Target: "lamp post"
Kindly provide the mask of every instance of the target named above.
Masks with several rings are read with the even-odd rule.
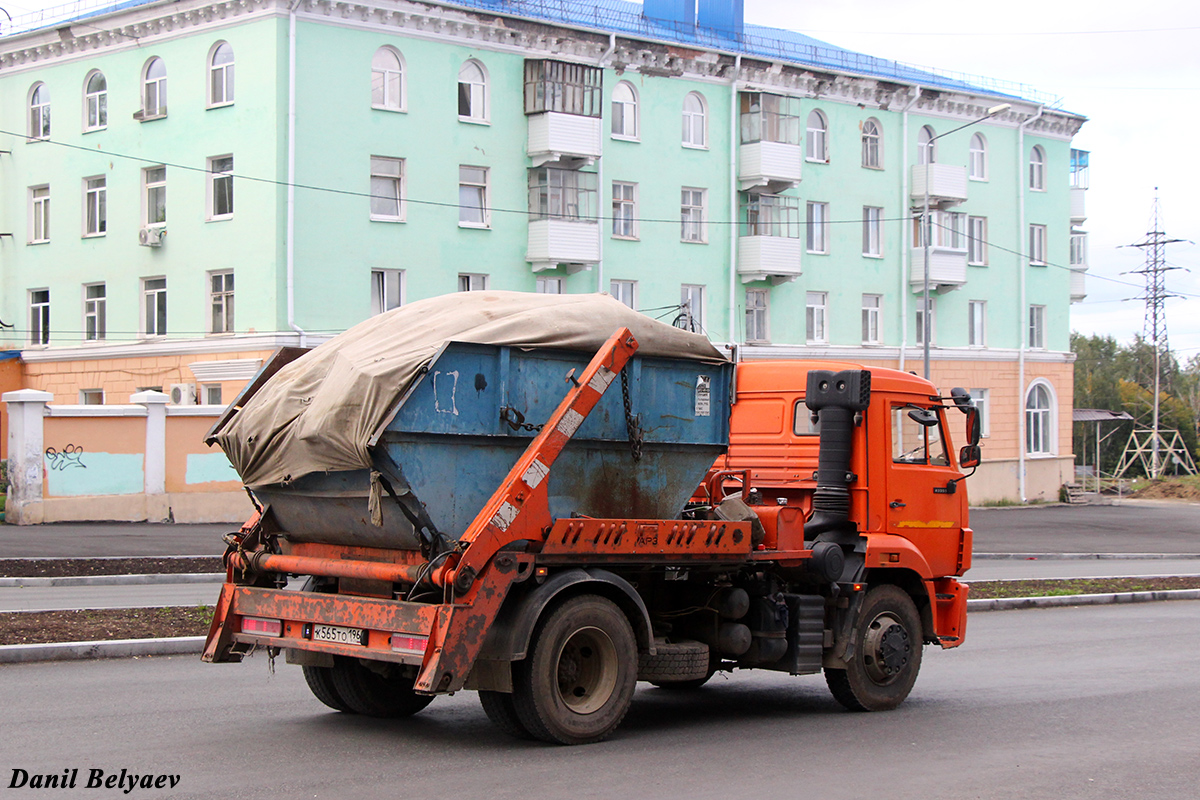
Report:
[[[984,116],[948,131],[931,137],[924,147],[923,156],[925,161],[924,188],[924,197],[922,215],[923,247],[923,293],[922,316],[923,372],[924,379],[930,380],[931,299],[930,294],[930,253],[931,223],[929,215],[929,195],[930,169],[933,163],[933,144],[938,139],[984,121],[1011,109],[1011,104],[1006,103],[989,108]]]

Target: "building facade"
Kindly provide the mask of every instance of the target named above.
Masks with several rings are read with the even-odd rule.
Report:
[[[931,377],[940,388],[968,387],[985,409],[984,463],[970,484],[975,499],[1053,498],[1072,470],[1069,303],[1083,296],[1086,155],[1070,148],[1083,119],[1004,87],[976,85],[839,50],[790,32],[742,25],[739,2],[600,3],[472,0],[456,3],[177,0],[136,5],[0,38],[0,258],[0,350],[21,350],[21,383],[67,404],[122,403],[139,390],[162,390],[180,404],[226,404],[277,346],[316,344],[373,314],[428,296],[479,289],[610,293],[649,315],[702,331],[749,359],[816,357],[922,370],[921,316],[926,256],[932,294]],[[919,220],[928,189],[929,247]]]

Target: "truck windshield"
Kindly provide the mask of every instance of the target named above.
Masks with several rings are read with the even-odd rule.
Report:
[[[909,412],[914,409],[927,410],[915,405],[908,404],[901,406],[894,406],[892,412],[892,439],[893,461],[897,463],[918,464],[927,464],[945,466],[949,464],[942,433],[940,415],[938,425],[925,426],[910,417]],[[936,415],[936,408],[930,410]]]

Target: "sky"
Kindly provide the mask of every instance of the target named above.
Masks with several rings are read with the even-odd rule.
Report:
[[[1167,274],[1167,289],[1185,295],[1166,301],[1169,342],[1181,361],[1200,356],[1200,148],[1193,154],[1188,139],[1200,139],[1200,4],[1192,0],[1094,0],[1090,4],[1020,0],[998,4],[945,2],[941,0],[744,0],[746,22],[792,29],[847,49],[915,64],[1027,84],[1040,91],[1063,98],[1061,108],[1089,117],[1072,144],[1091,153],[1090,182],[1086,203],[1089,238],[1087,300],[1071,306],[1071,328],[1083,334],[1111,335],[1124,342],[1143,330],[1145,313],[1143,277],[1126,273],[1144,266],[1144,252],[1124,245],[1145,241],[1156,196],[1160,215],[1159,229],[1184,242],[1166,248],[1167,264],[1180,268]],[[0,6],[13,15],[62,4],[61,0],[0,0]]]

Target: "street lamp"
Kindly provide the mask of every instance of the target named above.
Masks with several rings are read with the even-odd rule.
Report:
[[[923,378],[930,380],[930,346],[931,328],[930,317],[931,313],[930,294],[930,249],[931,227],[929,213],[929,196],[930,168],[933,162],[933,143],[938,139],[984,121],[1011,109],[1011,104],[1005,103],[988,109],[984,116],[941,134],[932,136],[925,145],[924,158],[925,158],[924,197],[922,217],[923,243],[923,294],[922,333],[923,355]]]

